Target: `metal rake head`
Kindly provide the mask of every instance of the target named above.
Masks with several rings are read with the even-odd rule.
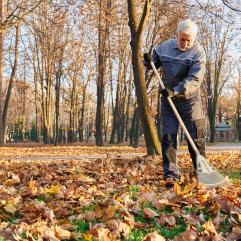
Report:
[[[197,177],[199,182],[204,185],[210,188],[212,188],[220,186],[226,186],[230,185],[230,181],[228,177],[225,177],[220,173],[216,170],[215,170],[210,166],[208,162],[203,156],[199,155],[197,157]]]

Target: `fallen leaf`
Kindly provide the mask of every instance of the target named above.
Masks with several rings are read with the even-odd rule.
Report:
[[[205,224],[202,225],[204,229],[210,233],[211,234],[215,234],[213,235],[218,236],[217,232],[213,223],[212,220],[208,220]]]
[[[112,205],[110,205],[110,207],[109,205],[105,211],[105,217],[108,219],[110,219],[114,217],[116,212],[116,207]]]
[[[8,212],[9,213],[14,214],[17,210],[16,206],[12,203],[8,203],[4,206],[4,210]]]
[[[88,241],[92,241],[93,240],[93,236],[91,234],[85,233],[87,234],[83,234],[83,236],[84,240]]]
[[[162,236],[158,234],[155,232],[151,233],[150,233],[145,236],[143,240],[142,238],[142,241],[165,241],[166,239]]]
[[[29,182],[29,188],[30,192],[32,195],[36,195],[37,193],[36,182],[35,179],[34,181],[32,177],[31,180]]]
[[[143,211],[145,215],[146,218],[153,218],[159,216],[159,214],[153,210],[149,208],[144,208]]]
[[[196,241],[198,237],[197,231],[196,233],[194,230],[187,230],[184,232],[179,236],[174,239],[174,241]]]
[[[65,230],[58,226],[55,226],[55,230],[57,237],[61,240],[69,240],[71,237],[71,232],[67,230]]]

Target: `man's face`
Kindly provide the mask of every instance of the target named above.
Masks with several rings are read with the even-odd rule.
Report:
[[[178,46],[180,50],[185,51],[192,47],[193,44],[195,39],[194,38],[193,34],[189,34],[182,32],[178,32],[177,34],[177,38]]]

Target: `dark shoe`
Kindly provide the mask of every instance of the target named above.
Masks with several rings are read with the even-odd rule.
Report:
[[[176,182],[177,182],[181,179],[180,178],[179,176],[173,176],[169,175],[165,177],[164,176],[165,186],[167,188],[172,188]]]

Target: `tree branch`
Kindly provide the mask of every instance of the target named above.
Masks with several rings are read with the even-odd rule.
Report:
[[[222,0],[223,4],[232,10],[237,12],[241,12],[241,10],[233,7],[226,1],[228,0]]]
[[[152,0],[146,0],[143,11],[142,15],[138,28],[138,36],[141,32],[142,34],[143,29],[148,18],[150,12],[150,8],[151,6]]]

